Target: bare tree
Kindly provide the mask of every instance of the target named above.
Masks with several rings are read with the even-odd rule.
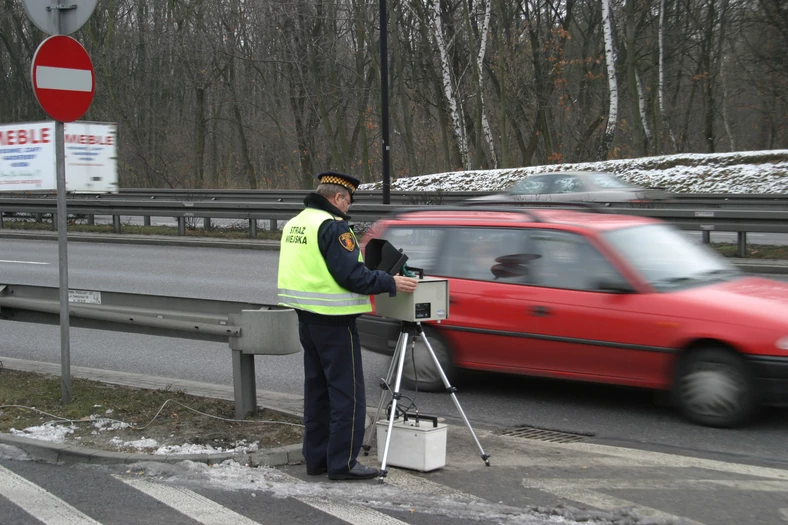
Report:
[[[608,73],[609,95],[609,107],[606,128],[597,153],[597,160],[606,160],[608,155],[609,149],[613,141],[616,129],[618,109],[618,92],[616,76],[616,62],[617,58],[614,47],[614,42],[612,25],[611,20],[612,17],[609,0],[602,0],[603,21],[605,48],[605,54]]]

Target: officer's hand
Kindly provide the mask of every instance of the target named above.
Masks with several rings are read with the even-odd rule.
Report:
[[[402,292],[411,292],[415,291],[418,281],[416,278],[407,277],[403,276],[394,276],[395,281],[396,285],[396,290]]]

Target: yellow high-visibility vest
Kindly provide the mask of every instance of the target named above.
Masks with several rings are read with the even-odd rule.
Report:
[[[340,220],[329,212],[313,208],[306,208],[297,216],[286,223],[281,239],[278,275],[278,293],[279,305],[325,315],[346,315],[367,313],[372,311],[370,299],[368,295],[354,293],[340,286],[331,275],[319,248],[318,233],[321,224],[327,220]],[[358,261],[364,262],[360,249]],[[351,229],[354,241],[358,244]]]

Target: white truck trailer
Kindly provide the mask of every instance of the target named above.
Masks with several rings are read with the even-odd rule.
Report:
[[[55,121],[21,123],[0,124],[0,191],[51,191],[57,189],[56,152],[55,145]],[[113,193],[118,191],[117,154],[117,126],[113,123],[77,121],[64,124],[66,192],[79,193]]]

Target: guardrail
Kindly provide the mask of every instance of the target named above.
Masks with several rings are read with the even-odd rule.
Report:
[[[186,235],[186,220],[203,218],[205,227],[210,227],[210,220],[217,218],[249,221],[249,238],[257,238],[259,220],[272,220],[272,229],[276,229],[275,221],[291,219],[304,207],[301,202],[276,202],[269,200],[228,201],[216,200],[204,200],[200,201],[150,198],[104,198],[81,195],[67,197],[68,214],[86,216],[90,224],[96,215],[113,216],[114,232],[121,233],[121,216],[143,217],[145,225],[150,225],[150,217],[172,217],[178,221],[178,235]],[[746,257],[747,232],[788,233],[788,206],[781,205],[776,209],[743,209],[739,196],[727,196],[724,200],[710,199],[704,203],[685,201],[686,206],[665,208],[651,207],[620,207],[613,205],[602,209],[606,212],[659,218],[686,230],[702,232],[704,242],[709,243],[711,231],[738,232],[739,257]],[[54,229],[58,228],[55,222],[57,203],[55,199],[41,196],[15,197],[0,196],[0,212],[8,213],[52,215]],[[372,204],[359,199],[350,212],[355,222],[374,222],[405,206],[410,208],[433,205],[440,203]],[[750,196],[743,198],[749,203],[762,201],[779,202],[788,200],[785,196]],[[411,199],[429,199],[430,193],[407,192]],[[0,213],[0,228],[4,227]],[[694,199],[704,199],[693,194]]]
[[[237,302],[88,290],[69,290],[69,325],[77,327],[229,343],[232,354],[233,377],[236,419],[240,419],[257,410],[254,355],[281,355],[299,352],[301,348],[298,338],[298,320],[294,310],[276,306]],[[0,284],[0,319],[33,323],[60,324],[59,288],[8,284]]]
[[[112,200],[154,200],[158,199],[184,201],[223,201],[238,202],[257,201],[301,203],[309,190],[261,190],[239,189],[152,189],[126,188],[117,193],[99,194],[75,193],[69,194],[69,199]],[[722,208],[759,208],[788,210],[788,194],[708,194],[678,193],[667,202],[650,204],[655,207],[681,207],[702,205],[703,207]],[[458,204],[468,199],[495,194],[491,191],[467,192],[423,191],[390,191],[390,203],[394,205],[435,204]],[[380,204],[382,200],[381,191],[359,191],[354,194],[355,203]],[[44,192],[5,192],[1,195],[6,198],[56,198],[56,193],[49,191]]]

